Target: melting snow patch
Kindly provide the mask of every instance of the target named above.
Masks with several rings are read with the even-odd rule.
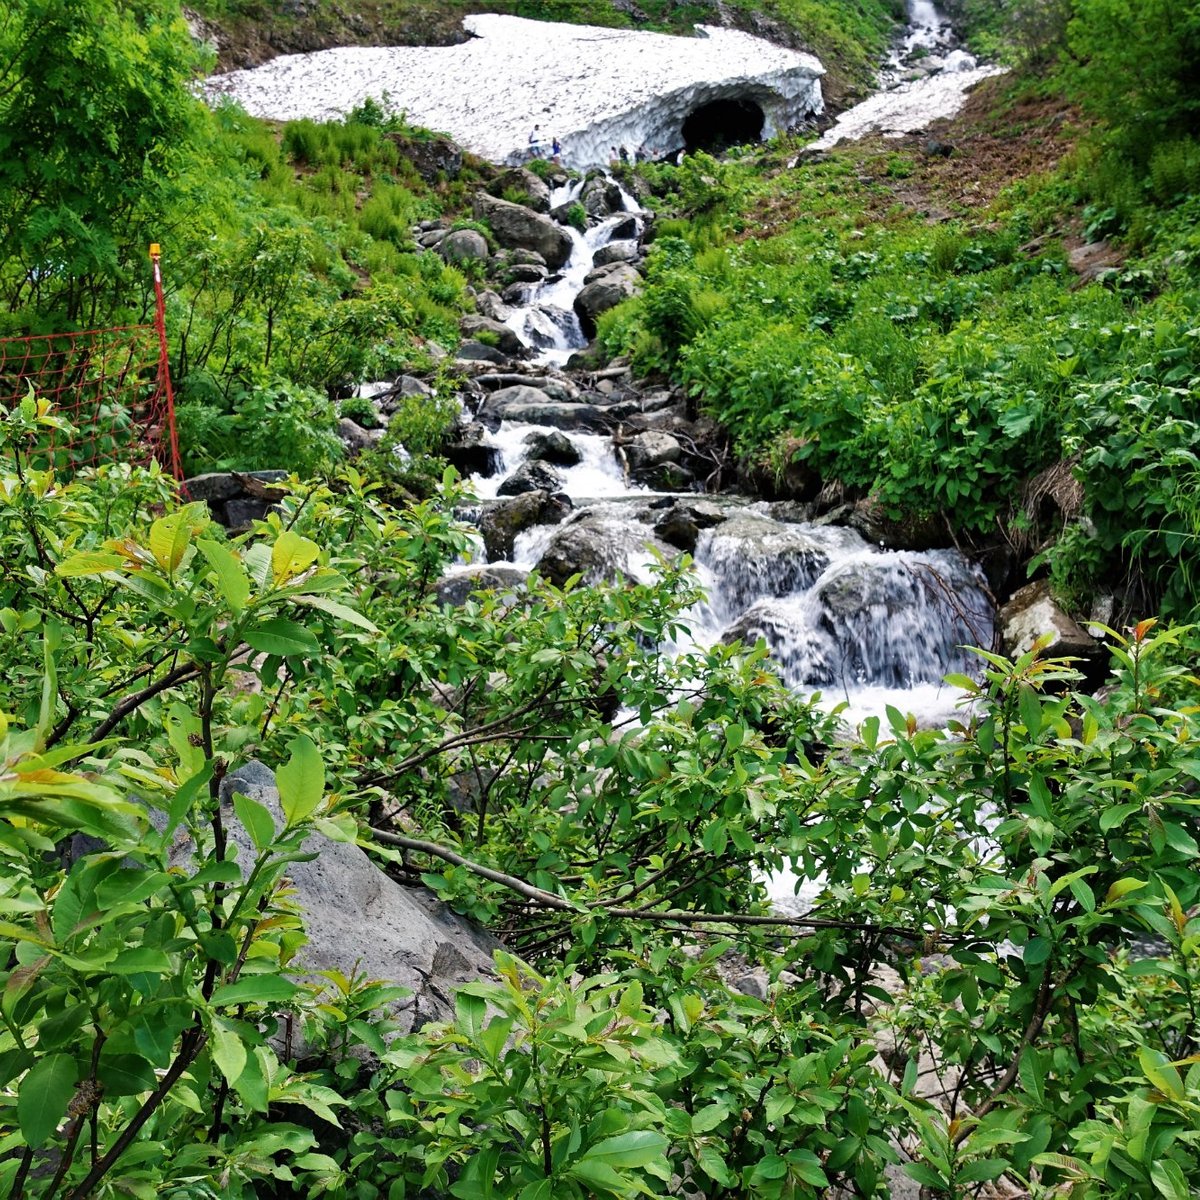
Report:
[[[662,157],[683,147],[682,124],[698,107],[724,99],[757,103],[764,115],[763,137],[769,137],[822,110],[819,60],[738,31],[700,25],[694,38],[636,31],[551,23],[494,15],[477,15],[463,21],[472,39],[451,47],[344,48],[277,58],[257,68],[211,77],[203,87],[209,99],[230,95],[254,115],[275,120],[336,118],[369,98],[382,98],[416,124],[447,132],[467,148],[493,161],[517,161],[528,154],[530,134],[539,125],[544,155],[553,136],[562,142],[564,165],[582,167],[609,161],[614,146]]]

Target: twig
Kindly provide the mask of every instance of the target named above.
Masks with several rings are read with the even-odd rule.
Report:
[[[379,842],[438,858],[506,887],[541,907],[579,915],[597,912],[618,919],[642,920],[654,923],[704,924],[854,930],[894,936],[913,942],[925,943],[930,931],[827,918],[811,918],[753,914],[717,914],[684,910],[660,910],[604,906],[603,902],[577,904],[512,876],[472,861],[452,849],[435,843],[382,830],[372,826],[371,833]],[[940,934],[942,940],[952,940]]]
[[[1053,990],[1052,973],[1047,965],[1036,1000],[1033,1013],[1011,1062],[987,1098],[974,1112],[975,1118],[981,1118],[991,1111],[1017,1078],[1021,1060],[1025,1051],[1039,1035],[1049,1014]],[[971,1126],[963,1126],[954,1136],[954,1144],[958,1145],[969,1134]]]

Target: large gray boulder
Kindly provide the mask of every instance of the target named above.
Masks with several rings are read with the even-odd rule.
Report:
[[[597,266],[620,262],[634,262],[639,256],[640,252],[638,244],[635,240],[622,240],[611,241],[600,247],[593,256],[593,264]]]
[[[308,940],[296,956],[297,973],[311,978],[326,969],[408,987],[413,995],[396,1002],[392,1010],[403,1030],[417,1029],[429,1022],[453,1017],[455,986],[492,975],[492,952],[501,946],[491,935],[458,916],[424,889],[401,886],[384,874],[360,848],[311,832],[303,849],[314,856],[310,861],[290,863],[286,872],[293,889],[293,901],[302,912]],[[273,771],[253,760],[224,776],[219,793],[227,836],[236,847],[239,867],[248,872],[256,856],[250,836],[233,813],[233,794],[240,793],[265,805],[279,829],[284,825]],[[179,864],[193,856],[189,844],[176,848],[172,859]]]
[[[465,338],[494,343],[504,353],[510,355],[519,355],[525,348],[524,344],[513,329],[497,320],[479,314],[467,314],[460,319],[460,331]]]
[[[474,202],[474,213],[477,219],[486,221],[500,245],[511,248],[523,248],[535,251],[543,257],[548,267],[556,269],[564,265],[570,256],[573,244],[567,233],[552,220],[522,205],[515,204],[478,192]]]
[[[514,496],[531,492],[543,491],[554,493],[561,491],[563,486],[563,476],[552,464],[537,460],[528,460],[522,464],[498,486],[497,492],[499,496]]]
[[[533,432],[524,439],[524,444],[529,447],[527,454],[530,460],[538,460],[560,466],[570,467],[578,464],[581,460],[580,450],[564,434],[557,430],[546,432]]]
[[[641,290],[642,280],[637,270],[627,263],[617,263],[606,269],[605,273],[584,286],[575,298],[574,305],[585,333],[590,337],[594,334],[598,317]]]
[[[480,420],[494,429],[503,420],[550,426],[562,430],[580,430],[599,431],[608,427],[608,419],[601,408],[588,404],[554,401],[545,391],[524,385],[517,385],[498,390],[488,397],[478,414]]]
[[[439,253],[445,261],[453,263],[471,260],[485,261],[490,253],[486,238],[475,229],[461,229],[449,233],[437,243]]]
[[[522,569],[502,564],[489,564],[454,568],[439,580],[436,589],[436,598],[442,606],[462,607],[475,592],[488,591],[501,593],[507,603],[509,598],[515,598],[525,588],[526,572]]]
[[[595,175],[586,182],[580,196],[580,201],[590,217],[601,218],[622,210],[623,204],[620,190],[617,185],[602,175]]]
[[[1015,658],[1029,651],[1037,639],[1046,636],[1049,640],[1043,654],[1048,657],[1072,657],[1091,662],[1108,656],[1101,642],[1094,638],[1063,610],[1053,598],[1048,581],[1038,580],[1026,585],[1013,594],[1000,610],[997,620],[1001,633],[1003,649],[1006,654]]]
[[[518,534],[537,525],[561,523],[571,512],[571,501],[564,495],[553,495],[545,491],[535,491],[498,501],[485,509],[480,521],[480,529],[488,558],[495,561],[511,559],[515,539]]]
[[[547,213],[550,208],[550,190],[546,183],[531,171],[517,166],[503,172],[494,179],[487,189],[491,195],[502,198],[506,192],[511,194],[520,193],[526,197],[521,203],[539,213]]]

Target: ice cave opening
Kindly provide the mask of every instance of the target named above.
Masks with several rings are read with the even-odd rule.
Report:
[[[719,151],[728,147],[762,140],[765,118],[763,110],[756,101],[745,98],[715,100],[699,106],[685,120],[681,130],[686,151]]]

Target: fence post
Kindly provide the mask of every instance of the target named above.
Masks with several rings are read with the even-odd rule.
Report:
[[[165,418],[169,458],[168,469],[176,481],[182,482],[183,477],[176,425],[173,392],[169,368],[169,355],[165,321],[165,304],[160,263],[161,250],[159,243],[152,243],[148,249],[153,266],[153,276],[155,295],[155,325],[159,342],[159,385],[165,400]]]

